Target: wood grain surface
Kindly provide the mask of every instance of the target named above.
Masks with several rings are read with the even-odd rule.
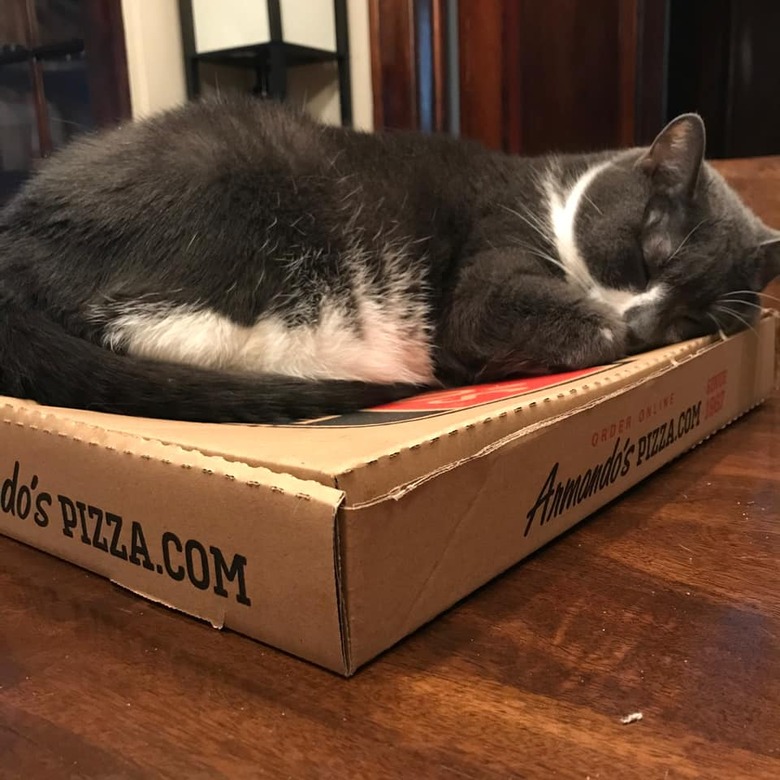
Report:
[[[391,650],[348,681],[228,632],[220,633],[196,621],[145,602],[77,568],[6,539],[0,539],[0,778],[494,778],[778,778],[780,769],[780,399],[774,398]],[[724,162],[722,169],[766,220],[780,227],[780,159]],[[641,711],[643,719],[624,726],[621,717]]]

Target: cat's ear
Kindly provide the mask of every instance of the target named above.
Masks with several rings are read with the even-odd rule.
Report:
[[[706,140],[705,128],[702,118],[696,114],[686,114],[678,117],[672,121],[661,131],[645,154],[639,160],[639,167],[651,177],[654,190],[658,193],[670,197],[691,197],[694,193],[704,159]]]
[[[766,286],[780,275],[780,231],[767,230],[759,244],[756,255],[756,260],[758,264],[760,289],[764,289]]]

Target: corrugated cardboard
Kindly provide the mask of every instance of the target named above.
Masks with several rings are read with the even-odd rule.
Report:
[[[436,615],[766,398],[774,387],[776,318],[768,312],[755,329],[724,340],[696,340],[612,365],[568,375],[429,394],[376,410],[288,426],[205,425],[149,420],[42,407],[18,399],[0,398],[0,532],[99,573],[140,595],[236,631],[347,675]]]

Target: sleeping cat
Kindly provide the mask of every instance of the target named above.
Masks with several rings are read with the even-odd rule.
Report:
[[[427,387],[489,381],[531,373],[554,372],[608,363],[633,352],[719,331],[727,335],[753,322],[760,308],[757,293],[780,271],[780,236],[746,209],[717,173],[703,162],[705,135],[700,117],[683,115],[665,128],[650,148],[524,159],[486,150],[473,142],[407,133],[366,134],[325,126],[277,104],[239,97],[198,101],[146,121],[76,141],[50,159],[0,215],[0,394],[29,398],[44,404],[181,420],[274,422],[344,412],[392,400]]]

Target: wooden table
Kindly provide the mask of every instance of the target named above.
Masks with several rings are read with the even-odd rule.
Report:
[[[115,589],[97,577],[11,541],[0,539],[0,778],[58,778],[368,777],[779,778],[780,766],[780,398],[775,398],[434,622],[347,681],[230,633],[223,633]],[[780,227],[780,161],[729,162],[721,167],[767,221]],[[643,720],[623,726],[620,718],[641,711]]]

